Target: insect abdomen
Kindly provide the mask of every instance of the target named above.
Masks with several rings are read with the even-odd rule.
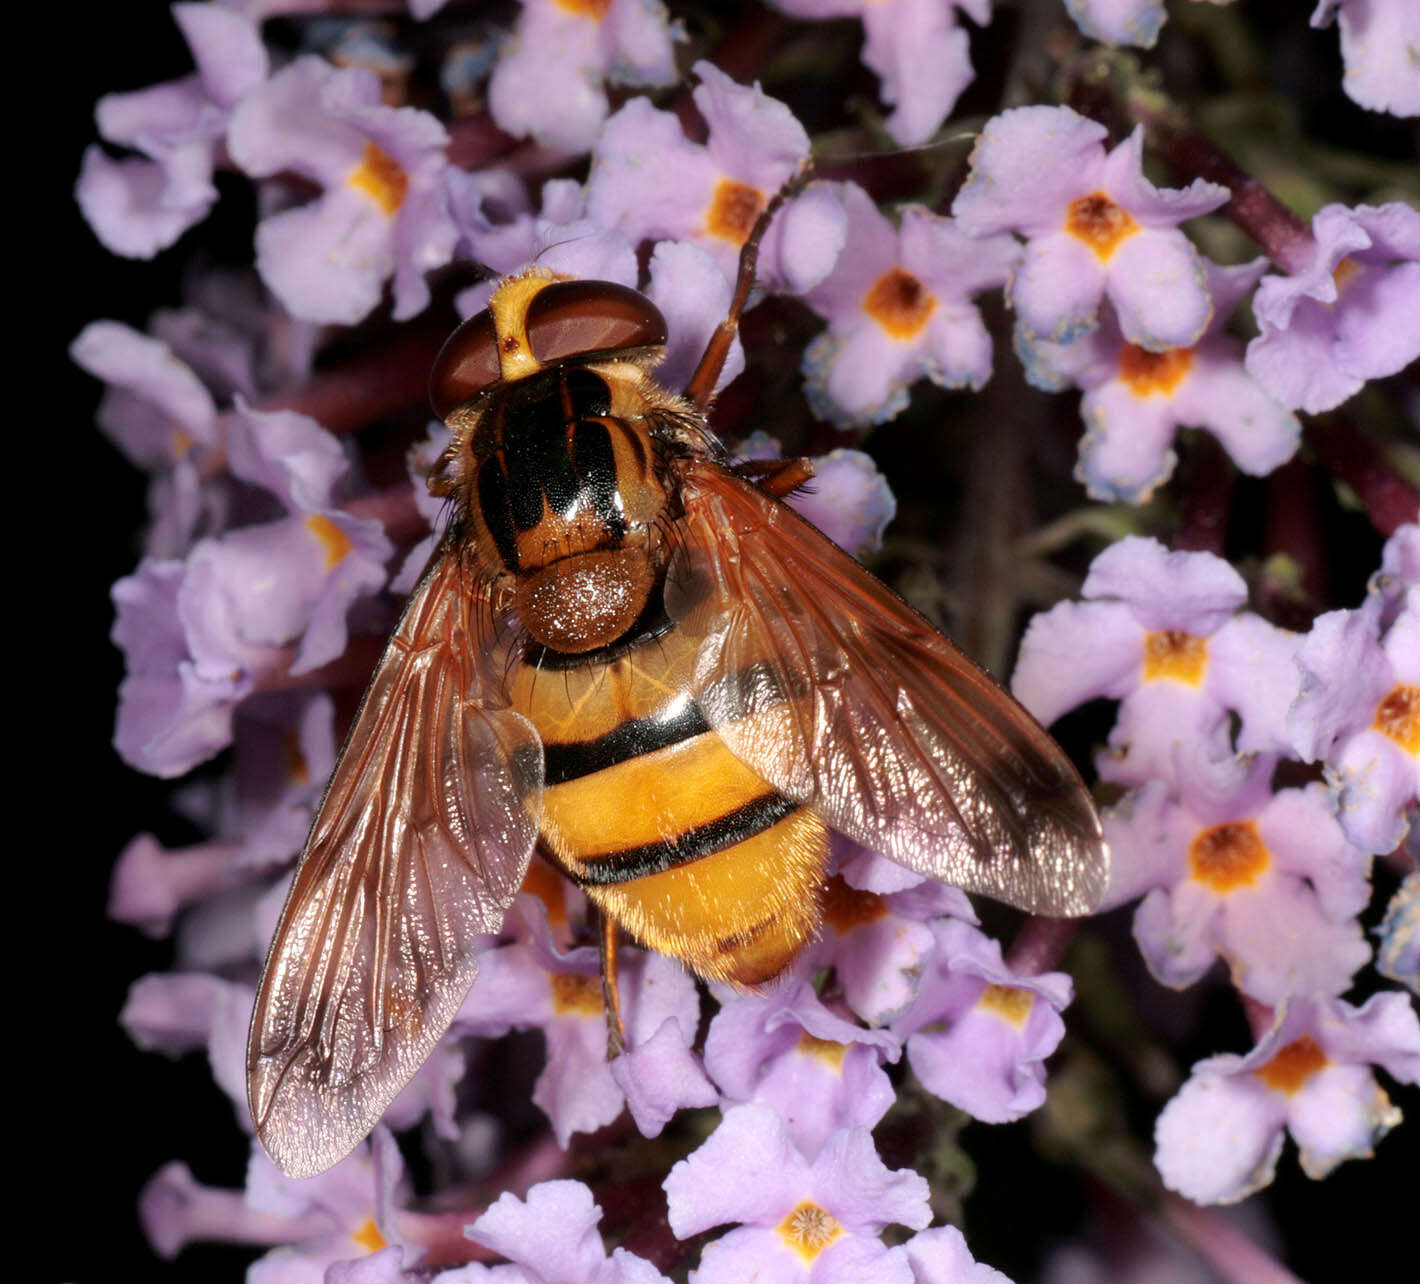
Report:
[[[699,974],[751,987],[780,973],[819,928],[828,834],[816,813],[783,797],[735,757],[706,723],[686,692],[693,647],[673,631],[635,647],[616,659],[539,673],[525,662],[511,682],[514,705],[534,723],[543,739],[545,762],[542,838],[560,865],[604,911],[646,946],[681,959]]]

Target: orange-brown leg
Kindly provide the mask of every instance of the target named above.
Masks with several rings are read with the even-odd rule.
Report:
[[[603,1002],[606,1015],[608,1035],[608,1060],[612,1059],[624,1050],[627,1040],[619,1002],[617,945],[619,932],[616,922],[608,915],[601,913],[601,967]]]
[[[715,387],[739,325],[739,320],[754,284],[760,243],[773,217],[787,200],[798,194],[812,177],[811,163],[805,160],[761,212],[741,249],[735,290],[726,319],[716,328],[699,363],[684,392],[684,396],[698,409],[704,410],[712,399]]]
[[[752,460],[736,465],[733,472],[756,483],[759,487],[777,498],[783,498],[802,486],[813,478],[815,471],[812,461],[806,458],[793,458],[781,460]]]

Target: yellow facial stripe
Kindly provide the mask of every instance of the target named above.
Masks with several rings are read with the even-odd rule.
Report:
[[[528,308],[533,298],[557,278],[551,273],[535,269],[520,276],[505,279],[490,298],[489,307],[498,341],[498,352],[501,378],[505,381],[522,378],[538,372],[542,367],[532,353],[526,327]]]
[[[366,196],[386,215],[391,217],[401,208],[407,193],[409,182],[407,174],[393,158],[371,141],[366,141],[361,161],[347,178],[348,185]]]

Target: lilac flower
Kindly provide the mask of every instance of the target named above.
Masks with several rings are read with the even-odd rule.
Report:
[[[1344,67],[1343,89],[1355,101],[1364,107],[1401,116],[1420,115],[1420,80],[1414,72],[1420,56],[1420,10],[1403,0],[1319,0],[1309,22],[1316,29],[1337,21]]]
[[[1420,872],[1410,872],[1402,882],[1391,901],[1378,931],[1381,941],[1377,951],[1376,967],[1380,973],[1404,984],[1413,991],[1420,994]]]
[[[1369,1066],[1378,1064],[1401,1083],[1420,1083],[1420,1021],[1404,995],[1383,992],[1358,1009],[1336,999],[1293,999],[1280,1011],[1274,1024],[1248,1055],[1221,1054],[1196,1064],[1190,1079],[1166,1107],[1157,1122],[1155,1160],[1166,1185],[1198,1203],[1232,1203],[1271,1183],[1286,1128],[1299,1145],[1302,1168],[1313,1179],[1323,1178],[1345,1159],[1370,1157],[1375,1143],[1400,1121],[1400,1113],[1374,1079]]]
[[[889,1033],[865,1029],[833,1013],[820,1002],[811,984],[793,977],[764,994],[736,997],[722,993],[722,1007],[710,1024],[705,1046],[705,1069],[719,1086],[727,1104],[756,1101],[772,1109],[782,1122],[795,1147],[808,1159],[817,1156],[831,1135],[846,1127],[874,1128],[892,1104],[895,1095],[881,1062],[898,1058],[901,1046]]]
[[[554,180],[543,186],[541,214],[518,212],[500,221],[491,217],[490,200],[507,200],[501,184],[490,183],[487,176],[464,175],[450,170],[449,183],[462,242],[473,256],[501,274],[514,274],[532,268],[584,279],[610,281],[634,287],[640,283],[634,248],[620,229],[604,227],[586,215],[586,189],[568,180]],[[666,354],[655,377],[668,388],[679,388],[688,382],[713,330],[728,311],[733,287],[715,259],[699,245],[662,241],[651,254],[648,295],[661,310],[669,330]],[[461,293],[456,302],[462,316],[484,308],[496,284],[490,280]],[[721,388],[744,369],[743,347],[736,338],[716,386]]]
[[[1044,1061],[1056,1048],[1065,1031],[1060,1014],[1071,998],[1070,978],[1057,972],[1033,977],[1017,977],[1003,962],[999,943],[964,922],[944,918],[932,924],[937,951],[922,979],[915,1002],[889,1026],[895,1036],[906,1041],[908,1060],[917,1078],[929,1091],[986,1123],[1017,1120],[1044,1102]]]
[[[962,1233],[955,1226],[948,1225],[920,1231],[904,1244],[911,1267],[914,1284],[1011,1284],[1006,1276],[992,1267],[976,1262],[971,1256]]]
[[[727,279],[735,279],[739,252],[761,211],[809,154],[808,135],[784,104],[763,94],[759,88],[739,85],[707,61],[692,68],[701,81],[692,95],[710,131],[705,146],[688,142],[675,115],[654,109],[646,98],[631,98],[607,123],[598,142],[587,186],[587,212],[599,225],[619,228],[634,243],[646,239],[690,240],[712,253]],[[757,273],[761,285],[804,292],[827,276],[845,242],[844,214],[825,184],[815,184],[780,211],[762,240]]]
[[[185,551],[212,495],[201,484],[201,463],[218,439],[217,409],[210,393],[194,372],[176,357],[168,345],[116,322],[98,321],[87,325],[70,347],[70,356],[81,368],[108,384],[96,415],[99,426],[135,465],[153,475],[149,493],[150,526],[145,547],[152,557],[172,557]]]
[[[1215,312],[1197,345],[1154,353],[1124,340],[1112,310],[1104,308],[1098,328],[1071,343],[1059,346],[1021,337],[1020,354],[1031,383],[1051,391],[1070,381],[1085,391],[1080,410],[1087,427],[1076,472],[1092,498],[1143,503],[1171,476],[1177,458],[1172,445],[1178,426],[1204,427],[1219,440],[1241,471],[1263,476],[1293,457],[1300,437],[1300,424],[1243,369],[1241,342],[1222,332],[1231,313],[1261,276],[1267,260],[1259,258],[1250,264],[1227,268],[1203,261]]]
[[[228,875],[238,844],[227,840],[204,843],[173,851],[166,850],[152,834],[140,833],[125,846],[116,862],[110,886],[108,916],[111,920],[135,926],[153,939],[170,934],[176,914],[188,904],[214,894],[228,885]]]
[[[806,950],[805,966],[814,970],[832,966],[845,1003],[858,1017],[872,1025],[886,1025],[904,1011],[915,998],[923,972],[937,947],[929,920],[950,913],[962,918],[964,896],[959,890],[931,880],[882,894],[850,885],[842,875],[829,879],[824,900],[824,922],[821,937]],[[967,921],[973,921],[968,903],[964,908]]]
[[[1102,696],[1123,702],[1110,739],[1111,753],[1100,758],[1101,775],[1131,786],[1156,778],[1171,779],[1179,748],[1221,760],[1232,756],[1226,717],[1231,710],[1240,716],[1236,748],[1241,753],[1289,751],[1285,717],[1299,686],[1293,658],[1298,639],[1253,615],[1233,615],[1246,601],[1246,587],[1237,572],[1221,559],[1207,553],[1169,552],[1155,540],[1130,536],[1110,546],[1095,559],[1082,590],[1086,603],[1063,602],[1034,618],[1027,629],[1012,682],[1013,693],[1046,725],[1084,701]]]
[[[257,230],[257,265],[264,281],[293,315],[309,321],[354,324],[377,306],[385,281],[394,276],[394,318],[412,317],[426,306],[429,295],[423,274],[449,261],[456,235],[443,190],[445,131],[435,118],[417,109],[382,106],[378,77],[360,67],[338,70],[318,57],[298,58],[247,98],[232,116],[227,145],[235,163],[253,177],[262,178],[290,172],[316,183],[323,191],[317,200],[264,217]]]
[[[927,1182],[910,1171],[889,1172],[878,1157],[867,1129],[854,1127],[834,1134],[812,1162],[795,1147],[781,1119],[765,1106],[750,1104],[731,1108],[708,1140],[687,1158],[676,1163],[664,1183],[671,1229],[681,1239],[730,1222],[739,1226],[704,1248],[696,1275],[698,1284],[715,1284],[752,1278],[824,1281],[872,1278],[888,1284],[911,1284],[912,1272],[902,1248],[889,1250],[877,1237],[882,1228],[896,1222],[920,1230],[930,1222]]]
[[[675,961],[655,953],[630,953],[622,967],[620,994],[631,1049],[638,1050],[656,1040],[653,1051],[624,1061],[616,1075],[607,1061],[606,1028],[597,951],[590,946],[562,952],[551,937],[545,903],[530,895],[517,900],[521,919],[532,929],[528,940],[486,951],[481,955],[479,975],[455,1021],[455,1032],[497,1036],[512,1028],[541,1027],[547,1042],[547,1064],[533,1088],[532,1099],[549,1118],[560,1145],[565,1147],[575,1132],[590,1132],[615,1120],[630,1097],[635,1104],[637,1121],[653,1136],[680,1105],[712,1105],[716,1094],[686,1054],[697,1028],[698,1004],[694,983]]]
[[[230,744],[233,708],[255,688],[256,672],[273,658],[268,648],[248,650],[234,669],[230,655],[226,664],[204,666],[192,652],[180,616],[180,602],[186,576],[181,562],[144,560],[133,574],[114,583],[112,594],[116,616],[111,638],[125,656],[125,676],[120,687],[114,746],[127,763],[149,774],[167,777],[178,776]]]
[[[331,506],[331,489],[346,466],[342,450],[314,421],[290,412],[263,414],[239,408],[229,426],[229,458],[233,474],[275,493],[290,516],[199,541],[185,561],[144,561],[136,573],[113,586],[117,615],[113,637],[127,659],[114,745],[127,760],[151,774],[177,776],[228,744],[234,706],[256,689],[258,679],[286,658],[282,649],[293,644],[289,672],[300,673],[319,667],[346,649],[346,611],[354,600],[383,586],[390,547],[378,522],[351,517]],[[269,574],[272,564],[284,567],[280,577]]]
[[[966,33],[956,25],[956,8],[964,10],[979,27],[987,25],[991,16],[989,0],[773,0],[775,7],[793,16],[811,19],[859,16],[864,24],[863,63],[880,78],[882,100],[895,108],[883,124],[893,139],[905,148],[926,142],[942,124],[973,77]]]
[[[1290,712],[1287,726],[1299,757],[1326,763],[1340,823],[1347,834],[1362,849],[1383,855],[1399,843],[1409,827],[1409,813],[1420,790],[1420,589],[1408,588],[1399,614],[1382,635],[1383,596],[1371,597],[1360,610],[1331,612],[1317,618],[1296,656],[1303,675],[1302,691]]]
[[[476,1263],[437,1275],[438,1284],[586,1284],[669,1284],[651,1265],[621,1247],[608,1256],[597,1228],[601,1213],[589,1189],[579,1181],[561,1180],[544,1182],[529,1189],[525,1202],[506,1192],[465,1230],[468,1237],[506,1258],[512,1266],[491,1268]]]
[[[1246,368],[1277,400],[1290,407],[1317,414],[1345,402],[1369,380],[1396,373],[1420,356],[1420,210],[1396,201],[1380,207],[1327,205],[1311,220],[1315,243],[1309,263],[1289,276],[1270,275],[1262,279],[1254,299],[1254,311],[1261,333],[1247,345]]]
[[[1355,917],[1369,901],[1369,859],[1348,842],[1333,818],[1326,790],[1320,785],[1271,792],[1275,758],[1261,754],[1247,763],[1188,765],[1179,774],[1177,799],[1155,781],[1106,814],[1106,838],[1118,858],[1106,905],[1119,904],[1147,891],[1134,919],[1134,933],[1151,971],[1162,983],[1181,989],[1198,980],[1218,956],[1227,962],[1234,986],[1269,1005],[1296,994],[1340,994],[1371,955]]]
[[[293,318],[267,295],[254,271],[248,268],[193,274],[185,284],[183,306],[155,311],[149,319],[149,331],[187,365],[219,400],[228,405],[237,394],[252,400],[271,394],[286,394],[309,377],[321,333],[320,327]]]
[[[1198,179],[1184,190],[1157,189],[1142,175],[1143,128],[1106,154],[1104,127],[1065,108],[1026,107],[1009,110],[987,122],[972,154],[971,174],[951,206],[961,230],[975,237],[1014,229],[1028,238],[1023,259],[1006,292],[1027,338],[1066,344],[1095,328],[1101,299],[1107,296],[1117,312],[1124,339],[1149,351],[1192,347],[1203,335],[1213,315],[1203,261],[1176,225],[1217,208],[1228,199],[1228,189]]]
[[[883,534],[896,513],[896,501],[887,482],[870,456],[858,450],[837,448],[825,455],[812,457],[813,477],[806,486],[788,496],[787,503],[845,550],[857,556],[880,548]],[[758,430],[739,444],[735,452],[736,460],[769,460],[783,457],[778,441]],[[668,247],[661,245],[656,253]]]
[[[450,170],[447,178],[462,244],[473,257],[498,273],[511,276],[533,266],[558,274],[636,286],[638,274],[634,248],[620,231],[607,228],[587,217],[585,191],[578,183],[563,179],[550,181],[542,188],[540,214],[517,210],[509,219],[493,219],[488,197],[503,197],[501,182],[490,190],[489,177]],[[495,283],[486,282],[461,295],[457,302],[461,315],[471,315],[485,306]]]
[[[1064,0],[1067,11],[1082,32],[1091,38],[1113,44],[1152,48],[1166,19],[1163,0]]]
[[[187,1242],[210,1239],[283,1246],[252,1264],[246,1279],[257,1284],[299,1284],[322,1277],[331,1264],[371,1254],[405,1242],[395,1225],[394,1199],[404,1172],[398,1149],[388,1131],[378,1127],[370,1140],[326,1173],[298,1183],[283,1176],[254,1142],[244,1194],[200,1186],[184,1164],[170,1164],[152,1178],[140,1196],[139,1212],[147,1238],[161,1257],[172,1258]]]
[[[667,86],[677,81],[673,45],[683,38],[678,25],[670,23],[663,5],[652,0],[525,0],[515,31],[503,49],[488,86],[489,109],[497,124],[512,135],[533,135],[539,142],[570,152],[586,152],[596,140],[609,109],[603,81],[620,85]]]
[[[811,343],[803,356],[807,397],[817,413],[840,424],[885,422],[907,407],[907,386],[923,375],[941,386],[980,388],[990,376],[992,344],[978,310],[968,302],[974,294],[1005,283],[1020,254],[1009,235],[972,239],[950,219],[938,217],[919,205],[904,208],[900,231],[878,210],[867,193],[854,184],[832,185],[847,217],[847,236],[853,253],[840,256],[834,270],[804,298],[829,323],[827,331]]]
[[[108,95],[100,99],[95,114],[100,134],[110,142],[134,149],[148,159],[111,160],[98,145],[87,149],[74,195],[100,242],[116,254],[147,259],[175,242],[185,230],[204,219],[218,196],[211,175],[232,110],[266,78],[269,58],[252,21],[215,4],[174,4],[172,14],[188,44],[197,68],[195,74],[133,93]]]

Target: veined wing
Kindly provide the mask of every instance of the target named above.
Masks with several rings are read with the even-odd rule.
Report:
[[[706,719],[735,754],[787,797],[812,804],[830,826],[918,872],[1041,914],[1087,914],[1098,904],[1107,883],[1108,854],[1090,796],[1065,753],[1012,697],[910,607],[789,507],[716,463],[695,459],[682,465],[685,515],[679,525],[680,546],[667,573],[667,611],[699,642],[693,691]]]
[[[364,1137],[442,1037],[477,973],[475,943],[481,934],[497,931],[525,873],[536,834],[542,782],[542,748],[531,723],[499,705],[483,655],[491,625],[487,588],[469,590],[458,550],[447,543],[415,590],[373,676],[309,836],[270,949],[254,1008],[247,1058],[249,1103],[258,1135],[276,1162],[291,1176],[310,1176],[331,1166]]]

